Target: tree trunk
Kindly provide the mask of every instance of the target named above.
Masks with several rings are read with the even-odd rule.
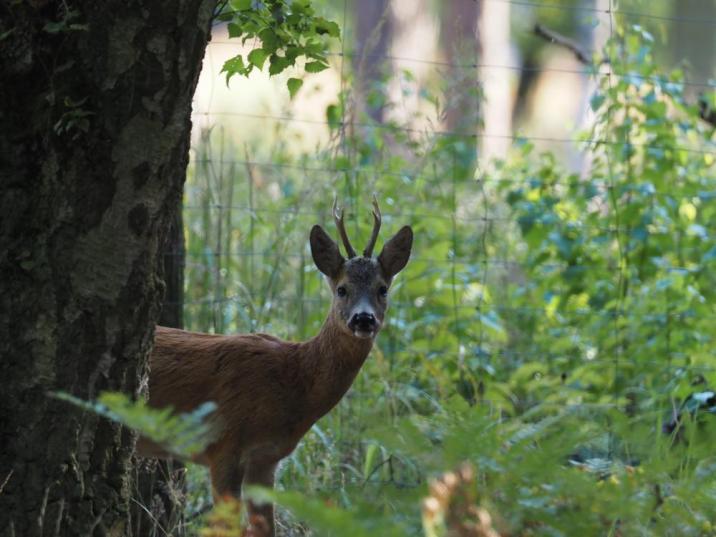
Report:
[[[140,2],[135,0],[102,2],[30,0],[0,6],[0,199],[0,279],[4,286],[0,299],[0,378],[4,379],[0,400],[0,536],[129,536],[128,509],[130,489],[128,464],[134,441],[129,431],[49,397],[59,390],[90,400],[106,389],[138,394],[144,385],[145,365],[162,296],[158,252],[172,215],[180,202],[189,137],[191,100],[206,45],[215,1],[187,0]]]
[[[185,491],[185,468],[181,461],[148,459],[138,458],[133,465],[135,472],[135,490],[132,498],[131,513],[133,535],[144,537],[183,537],[185,533],[184,522]],[[163,273],[166,287],[159,325],[177,328],[184,328],[183,311],[184,289],[185,245],[182,208],[179,206],[173,217],[164,247],[160,253],[163,257]]]
[[[383,119],[383,111],[386,100],[384,82],[385,68],[393,31],[393,25],[390,10],[390,0],[372,0],[368,2],[354,1],[356,26],[355,35],[355,53],[353,57],[353,66],[355,74],[355,95],[357,112],[366,114],[375,121],[380,123]]]
[[[181,204],[174,213],[165,244],[161,252],[163,259],[163,271],[166,288],[162,309],[158,324],[163,326],[184,329],[183,309],[184,305],[184,280],[185,258],[185,241],[182,209]]]
[[[480,93],[477,67],[480,57],[480,41],[478,37],[478,22],[481,11],[481,3],[474,0],[452,0],[441,5],[441,41],[448,63],[452,65],[449,69],[449,84],[446,89],[447,105],[445,121],[447,131],[467,133],[477,133],[479,124],[479,115]]]
[[[487,163],[496,158],[505,158],[511,143],[514,97],[511,89],[514,72],[509,69],[488,67],[494,65],[508,66],[515,63],[510,53],[510,33],[511,5],[507,3],[483,2],[480,25],[482,57],[480,61],[484,66],[480,70],[484,94],[484,111],[483,136],[480,140],[483,163]],[[527,68],[520,73],[526,83],[524,87],[530,87],[525,75],[530,76],[531,70]]]

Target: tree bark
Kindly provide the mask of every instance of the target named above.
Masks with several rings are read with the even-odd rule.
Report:
[[[2,390],[0,394],[0,536],[129,536],[128,505],[131,486],[127,468],[134,442],[128,430],[48,397],[57,390],[90,400],[105,389],[140,394],[145,376],[145,363],[160,305],[163,285],[158,277],[159,250],[172,215],[180,202],[189,137],[191,101],[208,37],[215,0],[95,1],[85,0],[29,0],[0,6],[0,231],[0,343]]]
[[[164,247],[160,253],[163,259],[163,272],[166,288],[159,324],[163,326],[184,329],[183,309],[184,305],[184,281],[185,255],[186,251],[182,208],[180,204],[173,216]]]
[[[133,465],[135,472],[135,487],[131,509],[132,535],[144,537],[182,537],[186,534],[184,526],[185,486],[185,468],[181,461],[175,460],[155,460],[138,458]],[[163,273],[166,289],[159,324],[163,326],[178,328],[184,328],[183,310],[184,292],[185,243],[183,223],[183,212],[180,204],[173,216],[165,244],[159,255],[163,258]]]

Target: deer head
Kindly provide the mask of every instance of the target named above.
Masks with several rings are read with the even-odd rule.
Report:
[[[374,227],[368,244],[361,257],[357,255],[348,238],[345,228],[342,209],[337,209],[337,201],[334,201],[333,210],[334,218],[346,252],[347,258],[342,257],[338,246],[319,225],[315,225],[310,232],[310,241],[312,256],[318,268],[327,278],[333,293],[333,301],[329,318],[338,325],[340,329],[357,338],[374,338],[382,326],[387,304],[388,291],[394,276],[404,268],[408,261],[414,235],[409,225],[401,228],[396,235],[386,242],[381,252],[376,258],[372,256],[381,225],[381,216],[377,201],[374,195],[373,204]]]

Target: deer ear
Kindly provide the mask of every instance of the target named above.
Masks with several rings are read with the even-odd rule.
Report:
[[[413,232],[410,226],[404,226],[401,230],[384,245],[383,249],[378,257],[378,261],[385,276],[390,279],[403,269],[406,265],[409,259],[413,240]]]
[[[319,225],[315,225],[311,230],[310,235],[310,243],[312,256],[316,265],[321,272],[330,278],[337,277],[345,261],[341,254],[337,245]]]

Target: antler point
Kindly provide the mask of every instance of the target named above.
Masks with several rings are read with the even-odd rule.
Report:
[[[373,209],[374,225],[372,234],[369,242],[364,251],[364,256],[368,257],[372,256],[373,251],[381,225],[381,215],[378,203],[376,194],[374,192],[373,197]]]

